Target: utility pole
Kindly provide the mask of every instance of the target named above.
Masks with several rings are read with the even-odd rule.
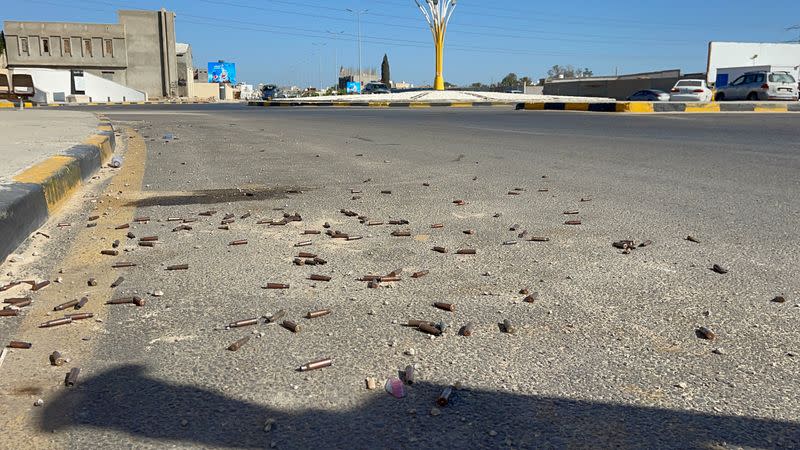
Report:
[[[445,90],[443,74],[443,64],[444,40],[447,27],[453,12],[456,6],[456,0],[425,0],[428,10],[421,5],[419,0],[415,0],[416,3],[426,20],[432,32],[435,46],[436,67],[434,85],[434,90]]]
[[[360,19],[361,15],[367,13],[368,9],[356,11],[348,8],[347,10],[355,15],[357,19],[358,37],[358,77],[359,79],[358,81],[361,85],[362,81],[362,44],[361,25],[361,21]]]

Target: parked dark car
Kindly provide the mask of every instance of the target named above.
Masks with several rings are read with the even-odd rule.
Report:
[[[382,83],[371,82],[366,85],[363,92],[366,94],[390,94],[391,92],[388,86]]]
[[[279,97],[280,90],[274,85],[265,85],[262,89],[262,97],[261,95],[262,100],[271,100]]]
[[[628,101],[669,101],[670,96],[669,93],[660,90],[650,89],[645,90],[641,90],[636,92],[627,98]]]

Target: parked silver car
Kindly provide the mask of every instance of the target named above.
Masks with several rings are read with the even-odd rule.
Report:
[[[726,86],[718,88],[715,98],[717,101],[730,100],[781,100],[794,101],[798,100],[798,86],[797,82],[791,74],[787,72],[779,72],[755,71],[744,74]]]

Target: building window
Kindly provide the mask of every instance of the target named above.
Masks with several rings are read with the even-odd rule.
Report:
[[[107,40],[104,40],[105,50],[105,56],[112,57],[113,57],[113,40],[109,39],[105,39]]]
[[[20,53],[23,55],[29,55],[29,45],[28,38],[24,37],[20,38]]]
[[[71,38],[63,38],[62,40],[63,44],[62,48],[63,50],[63,55],[66,56],[72,56],[71,43]]]
[[[92,57],[92,40],[90,39],[85,39],[83,40],[84,44],[84,57]]]
[[[50,42],[49,38],[43,38],[41,39],[42,47],[42,53],[44,54],[48,54],[49,56],[50,50]]]

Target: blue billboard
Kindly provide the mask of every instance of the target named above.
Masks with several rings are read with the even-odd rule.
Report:
[[[360,94],[362,89],[361,88],[361,83],[359,82],[347,82],[346,87],[346,91],[348,94],[357,93],[355,94]]]
[[[236,84],[236,70],[235,63],[223,62],[208,62],[208,83],[227,83]]]

